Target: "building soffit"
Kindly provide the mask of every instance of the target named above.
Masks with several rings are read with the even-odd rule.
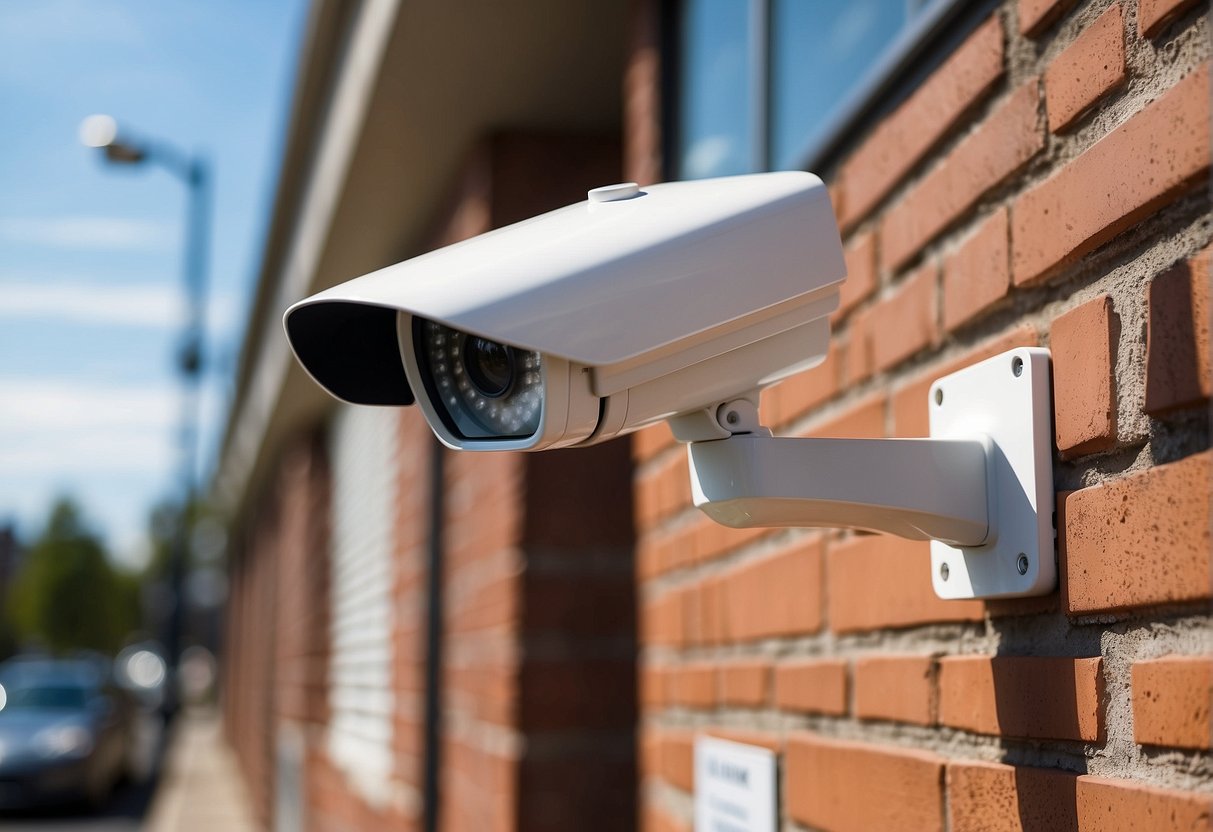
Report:
[[[267,471],[282,441],[303,426],[324,418],[334,405],[292,360],[279,322],[283,310],[298,298],[420,252],[424,237],[466,157],[480,136],[498,129],[602,131],[619,125],[627,3],[570,4],[561,0],[478,0],[456,3],[368,0],[355,4],[347,26],[330,2],[316,2],[301,60],[299,82],[254,306],[246,333],[236,391],[213,484],[214,497],[231,513],[237,513]],[[321,79],[315,76],[312,57],[322,60],[326,49],[334,52]],[[308,121],[308,110],[321,114]]]

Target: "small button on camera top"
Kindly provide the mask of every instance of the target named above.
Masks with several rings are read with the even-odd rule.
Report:
[[[589,190],[587,194],[588,200],[593,203],[600,203],[618,201],[632,198],[640,194],[639,184],[632,182],[603,186]]]

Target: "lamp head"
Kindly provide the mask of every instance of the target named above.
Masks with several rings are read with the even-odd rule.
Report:
[[[82,143],[87,147],[100,148],[105,148],[111,145],[117,138],[117,125],[115,119],[111,116],[103,114],[95,114],[87,117],[82,121],[79,130],[79,136]]]
[[[85,146],[104,150],[106,158],[111,162],[131,164],[141,162],[146,157],[146,152],[137,146],[121,141],[118,137],[118,127],[114,117],[103,114],[95,114],[84,119],[80,127],[79,136]]]

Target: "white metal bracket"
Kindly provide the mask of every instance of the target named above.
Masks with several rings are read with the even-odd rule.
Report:
[[[1051,384],[1049,351],[1038,348],[1020,348],[999,355],[935,381],[929,393],[931,438],[950,439],[981,434],[991,439],[991,515],[997,518],[995,535],[982,546],[953,546],[937,540],[931,543],[933,586],[940,597],[954,599],[1013,597],[1048,594],[1056,585]]]
[[[826,439],[773,437],[762,427],[720,439],[688,443],[692,493],[695,505],[720,523],[733,527],[798,526],[844,527],[887,532],[912,539],[931,540],[933,585],[943,598],[992,598],[1046,594],[1055,586],[1050,368],[1048,350],[1022,347],[937,380],[929,392],[931,439]]]

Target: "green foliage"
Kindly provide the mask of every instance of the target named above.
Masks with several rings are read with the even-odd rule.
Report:
[[[122,640],[138,623],[138,581],[132,577],[117,572],[111,565],[101,541],[85,525],[79,509],[70,499],[60,499],[53,508],[46,528],[28,551],[23,569],[14,583],[9,606],[17,634],[21,641],[38,643],[56,652],[78,649],[91,649],[111,653],[121,646]]]

